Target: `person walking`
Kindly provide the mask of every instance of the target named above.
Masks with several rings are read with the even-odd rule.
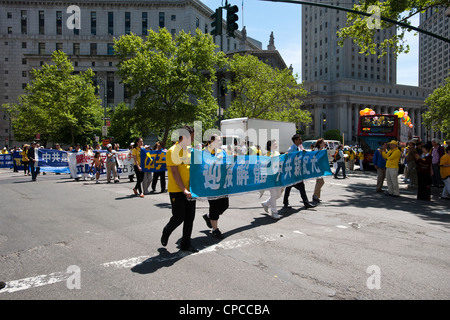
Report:
[[[22,149],[23,149],[21,153],[22,159],[22,163],[24,167],[24,174],[25,176],[30,175],[30,162],[28,156],[28,148],[31,146],[27,144],[24,144]]]
[[[433,167],[432,185],[435,187],[444,187],[443,182],[440,175],[440,169],[439,165],[440,161],[440,158],[445,154],[444,147],[440,145],[440,141],[436,138],[431,140],[432,148],[431,154],[432,156],[432,169]]]
[[[335,156],[337,167],[334,176],[335,179],[338,179],[338,174],[341,169],[342,169],[343,177],[344,180],[346,178],[345,161],[343,150],[343,145],[339,145],[336,152]]]
[[[399,163],[401,155],[401,151],[398,148],[398,142],[394,140],[388,143],[390,150],[387,152],[382,154],[386,161],[386,176],[388,188],[388,192],[387,195],[396,197],[400,197],[398,179]]]
[[[27,156],[29,160],[30,164],[30,169],[31,173],[32,181],[36,181],[36,178],[37,174],[35,165],[37,161],[37,160],[35,157],[35,150],[36,142],[33,141],[27,151]]]
[[[92,166],[95,170],[96,178],[95,176],[96,181],[96,185],[97,184],[101,183],[99,181],[101,171],[104,169],[104,163],[102,158],[100,154],[100,152],[96,151],[92,162]]]
[[[113,150],[111,143],[107,145],[106,160],[106,165],[107,183],[111,183],[111,175],[113,175],[114,179],[114,183],[118,183],[120,181],[117,179],[116,160],[116,152],[117,151]]]
[[[431,199],[432,169],[433,171],[432,164],[432,156],[430,152],[432,148],[431,144],[425,144],[422,148],[422,153],[420,156],[416,153],[416,169],[418,177],[418,184],[417,199],[421,200],[430,201]]]
[[[149,171],[143,171],[142,189],[144,194],[149,194],[148,188],[149,188],[152,182],[153,176],[153,172]],[[151,151],[151,147],[147,145],[144,147],[147,152]],[[150,157],[150,165],[153,161],[153,157],[152,159],[149,153],[147,153],[147,156]]]
[[[261,203],[266,213],[268,213],[270,208],[272,218],[276,219],[280,219],[276,205],[276,201],[281,195],[283,193],[284,187],[274,187],[269,189],[270,197],[265,201]],[[266,156],[273,157],[277,157],[281,154],[278,151],[278,146],[276,140],[268,140],[266,146],[267,153]]]
[[[228,209],[229,205],[229,200],[228,196],[215,199],[208,199],[209,205],[209,213],[202,215],[208,227],[212,229],[210,234],[219,239],[223,239],[224,237],[218,227],[218,221],[220,216]],[[224,158],[224,153],[221,148],[222,144],[221,137],[215,134],[213,134],[210,138],[208,145],[203,151],[214,158],[215,160],[213,165],[220,165],[225,163]]]
[[[192,199],[192,195],[189,190],[190,186],[189,182],[190,176],[191,151],[190,145],[194,138],[194,129],[189,126],[185,126],[180,130],[179,139],[167,152],[166,156],[166,160],[168,171],[168,188],[169,196],[172,208],[172,216],[169,221],[163,229],[161,240],[161,244],[165,247],[172,232],[183,223],[182,239],[180,245],[181,251],[198,252],[198,250],[191,245],[191,239],[193,224],[195,217],[196,201]]]
[[[143,146],[143,139],[139,137],[135,140],[134,146],[131,152],[132,157],[134,161],[134,170],[136,175],[137,181],[135,186],[133,189],[133,191],[135,195],[139,195],[139,197],[143,198],[144,196],[142,189],[143,173],[141,166],[141,150]]]
[[[320,197],[321,193],[321,189],[325,182],[324,181],[323,177],[321,177],[316,179],[316,182],[312,199],[314,203],[315,202],[319,203],[321,202]],[[314,150],[317,151],[323,150],[325,148],[326,144],[323,138],[321,138],[316,141],[316,142]]]
[[[153,178],[151,188],[152,188],[152,192],[156,192],[156,188],[158,180],[160,180],[161,193],[166,192],[166,185],[165,174],[166,170],[162,170],[164,171],[158,171],[153,173]],[[159,141],[157,141],[152,149],[159,152],[164,152],[163,144]]]
[[[373,161],[375,167],[377,171],[377,179],[376,192],[382,192],[382,189],[384,181],[386,177],[386,161],[383,156],[382,154],[386,152],[388,146],[387,142],[383,142],[381,146],[376,150],[374,154]]]
[[[445,150],[447,152],[441,157],[440,162],[440,172],[441,178],[444,184],[444,187],[441,195],[441,199],[443,199],[450,200],[450,146],[448,143],[447,146]]]
[[[286,187],[284,193],[283,205],[283,209],[289,209],[293,208],[289,206],[289,198],[292,187],[296,188],[300,193],[303,202],[306,209],[313,208],[317,206],[309,202],[305,189],[305,185],[303,180],[294,185]],[[291,138],[293,145],[289,148],[287,152],[290,153],[301,151],[305,151],[302,145],[302,137],[300,134],[296,134]]]
[[[410,140],[408,143],[408,152],[406,156],[406,164],[408,172],[408,175],[410,183],[408,187],[408,188],[412,188],[414,189],[418,187],[418,179],[416,165],[416,158],[417,152],[416,145],[414,140]]]

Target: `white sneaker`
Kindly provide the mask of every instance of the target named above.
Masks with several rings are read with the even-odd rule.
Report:
[[[266,213],[270,212],[268,211],[269,207],[264,203],[261,203],[261,204],[263,207]]]
[[[276,212],[272,212],[272,218],[275,219],[279,219],[282,217]]]

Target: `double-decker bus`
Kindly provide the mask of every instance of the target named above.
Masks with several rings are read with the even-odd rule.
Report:
[[[399,119],[397,115],[379,114],[373,115],[364,115],[360,116],[358,126],[358,146],[364,151],[364,165],[368,165],[373,164],[373,156],[376,150],[380,147],[383,142],[389,142],[393,140],[405,143],[412,139],[412,130]]]

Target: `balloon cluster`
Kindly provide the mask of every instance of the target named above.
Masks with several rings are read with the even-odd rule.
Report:
[[[361,116],[368,115],[374,115],[376,114],[375,111],[369,108],[366,108],[362,110],[361,109],[360,114]]]
[[[399,110],[394,111],[394,114],[398,116],[398,118],[400,118],[404,124],[411,128],[413,128],[413,124],[411,123],[411,119],[408,115],[408,112],[403,109],[404,108],[399,108]]]

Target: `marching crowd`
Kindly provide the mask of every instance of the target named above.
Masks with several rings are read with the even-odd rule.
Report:
[[[143,138],[138,138],[129,147],[133,160],[136,183],[133,189],[134,194],[142,198],[147,192],[151,182],[154,193],[158,178],[161,183],[161,192],[168,191],[172,209],[172,216],[162,231],[161,244],[166,247],[170,234],[183,223],[181,249],[196,252],[190,242],[195,214],[196,202],[189,190],[190,145],[194,135],[194,129],[186,125],[181,132],[178,141],[168,150],[158,141],[153,147],[143,146]],[[417,189],[417,199],[431,201],[431,188],[443,188],[441,199],[450,199],[450,141],[446,141],[446,148],[435,138],[429,143],[418,142],[411,139],[403,149],[395,140],[383,143],[375,152],[373,162],[377,171],[377,179],[376,192],[381,192],[385,179],[388,187],[387,196],[400,197],[398,176],[400,166],[404,166],[405,174],[404,182],[409,184],[408,188]],[[281,218],[275,202],[283,195],[283,209],[290,209],[289,198],[292,188],[298,189],[305,209],[314,208],[320,201],[321,189],[325,182],[323,178],[316,178],[312,201],[308,199],[303,180],[291,186],[268,189],[269,197],[261,203],[263,209],[275,219]],[[353,171],[355,162],[359,160],[360,170],[363,170],[363,162],[364,156],[362,150],[354,151],[351,147],[340,145],[334,155],[334,178],[338,178],[339,171],[346,179],[346,167]],[[166,151],[166,164],[168,176],[168,188],[165,190],[165,171],[157,173],[144,172],[141,166],[140,154],[141,148]],[[218,227],[218,219],[229,207],[228,196],[208,199],[210,211],[202,216],[206,224],[211,230],[212,235],[218,238],[224,238]],[[23,145],[21,152],[25,175],[29,175],[31,170],[32,181],[36,181],[36,177],[40,170],[36,166],[35,149],[40,147],[36,142]],[[120,150],[118,145],[107,144],[106,163],[107,182],[118,183],[116,152]],[[222,148],[222,137],[213,134],[205,146],[196,147],[219,159],[229,154],[229,148]],[[66,152],[84,152],[90,155],[94,155],[92,165],[96,175],[96,183],[99,183],[99,175],[105,164],[97,151],[86,145],[82,151],[79,144]],[[304,151],[301,135],[295,134],[292,138],[292,145],[287,152]],[[266,143],[267,157],[279,156],[277,140],[271,140]],[[323,138],[317,140],[312,150],[321,150],[327,147]],[[247,145],[248,153],[262,155],[260,147]],[[57,143],[55,149],[62,150]],[[134,182],[132,174],[129,179]],[[7,153],[4,148],[1,153]],[[259,195],[264,196],[264,190]]]

